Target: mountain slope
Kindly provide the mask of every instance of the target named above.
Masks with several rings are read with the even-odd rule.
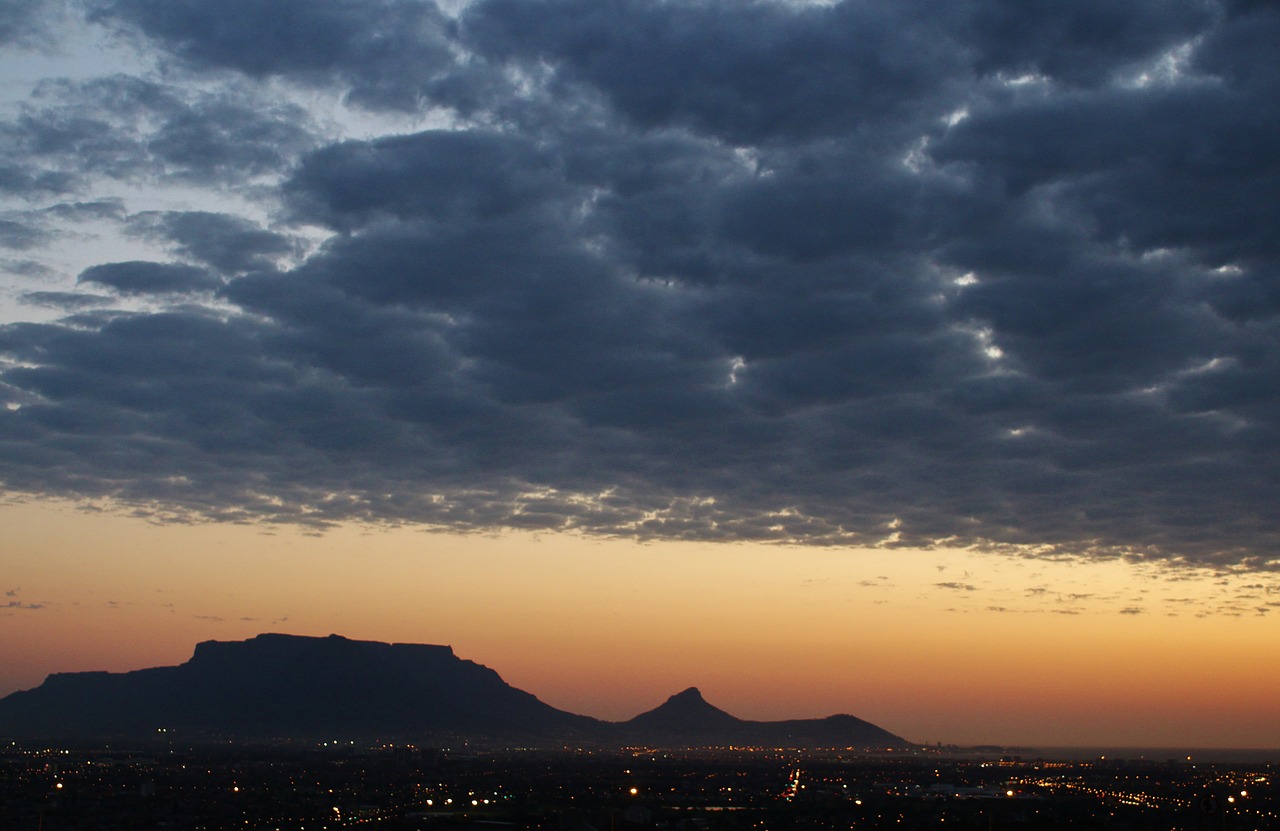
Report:
[[[329,734],[405,734],[429,731],[488,733],[518,733],[590,727],[595,720],[560,711],[507,684],[491,669],[457,658],[450,647],[354,641],[334,635],[324,639],[267,633],[243,642],[205,642],[198,645],[192,658],[182,665],[114,674],[105,672],[54,674],[40,687],[0,699],[0,735],[120,735],[149,733],[159,728],[249,736],[299,736]]]
[[[494,670],[456,657],[449,646],[384,643],[352,640],[334,635],[325,638],[264,634],[245,641],[200,643],[187,663],[121,673],[87,672],[50,675],[41,686],[0,699],[0,738],[89,738],[154,736],[161,727],[186,735],[255,738],[417,738],[433,735],[504,738],[561,744],[566,741],[677,746],[757,745],[798,747],[907,746],[908,742],[854,716],[775,722],[743,721],[708,703],[695,687],[672,696],[660,706],[621,723],[609,723],[561,711],[504,682]]]
[[[868,722],[846,715],[837,715],[822,719],[763,722],[739,719],[705,701],[698,688],[690,688],[671,697],[662,705],[617,725],[621,738],[638,743],[694,745],[744,745],[788,747],[906,747],[909,742]]]
[[[640,714],[621,724],[623,728],[640,733],[660,733],[698,735],[739,728],[744,724],[741,720],[707,703],[695,686],[669,697],[665,703],[654,709]]]

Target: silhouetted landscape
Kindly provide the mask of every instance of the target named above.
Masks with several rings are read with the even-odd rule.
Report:
[[[454,831],[1280,831],[1280,115],[1280,0],[0,0],[0,831],[327,831],[348,828]]]
[[[334,635],[323,638],[264,633],[247,641],[200,643],[187,663],[122,673],[88,672],[51,674],[41,686],[0,699],[0,736],[77,738],[148,737],[172,733],[185,737],[231,737],[239,739],[304,739],[318,737],[420,739],[431,737],[506,739],[527,744],[573,741],[618,745],[641,743],[671,746],[906,747],[907,740],[853,716],[767,722],[741,720],[707,703],[696,688],[686,689],[659,706],[626,722],[608,722],[559,710],[506,683],[494,670],[456,656],[448,646],[357,641]]]
[[[1278,826],[1275,756],[1208,761],[1186,756],[1039,755],[1026,749],[915,744],[850,715],[771,722],[742,720],[711,704],[692,686],[625,722],[607,722],[557,709],[506,683],[494,670],[456,656],[450,646],[265,634],[243,641],[206,641],[181,665],[119,673],[84,672],[53,674],[40,686],[0,700],[0,829],[335,829],[373,825],[389,829],[575,831],[762,831],[932,828],[1235,831],[1274,831]]]

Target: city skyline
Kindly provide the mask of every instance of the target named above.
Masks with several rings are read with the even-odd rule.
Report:
[[[920,743],[1280,747],[1272,699],[1280,684],[1280,466],[1280,253],[1272,226],[1280,208],[1280,10],[1238,0],[1174,0],[1045,8],[1033,4],[639,0],[17,0],[0,13],[0,695],[37,685],[47,673],[179,664],[195,642],[273,632],[447,645],[556,707],[605,719],[629,718],[690,685],[743,719],[808,718],[848,712]]]

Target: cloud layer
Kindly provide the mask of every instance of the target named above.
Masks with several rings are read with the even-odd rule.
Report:
[[[479,0],[450,15],[425,1],[96,0],[85,5],[92,25],[132,43],[157,66],[153,74],[45,81],[3,131],[0,189],[14,207],[0,225],[0,244],[26,255],[51,244],[50,210],[118,223],[120,234],[162,247],[170,259],[97,262],[77,276],[87,294],[33,292],[68,310],[61,320],[0,328],[0,482],[13,491],[120,500],[164,515],[318,523],[358,519],[418,522],[459,529],[540,528],[659,538],[897,545],[990,545],[1274,570],[1280,541],[1280,316],[1280,12],[1268,4],[1168,0],[1128,3],[843,3]],[[133,210],[82,194],[149,183],[235,192],[271,213],[272,223],[219,211]],[[430,117],[437,127],[335,140],[301,101],[324,93],[371,118]],[[39,20],[24,4],[0,28],[12,40]]]

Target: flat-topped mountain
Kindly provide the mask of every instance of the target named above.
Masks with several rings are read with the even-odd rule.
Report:
[[[544,742],[644,743],[689,746],[768,744],[775,746],[907,746],[907,741],[852,716],[780,722],[755,722],[738,719],[706,702],[695,687],[673,696],[659,707],[618,724],[561,711],[506,683],[491,669],[457,657],[449,646],[354,641],[335,635],[323,638],[264,633],[247,641],[200,643],[187,663],[122,673],[90,672],[51,674],[41,686],[0,699],[0,737],[83,738],[154,736],[158,728],[192,736],[259,738],[470,736]]]
[[[101,672],[53,674],[37,689],[15,693],[0,701],[0,735],[122,735],[151,733],[158,729],[250,736],[403,735],[436,731],[487,734],[543,733],[595,726],[595,720],[561,711],[504,682],[494,670],[456,657],[449,646],[383,643],[351,640],[333,634],[326,639],[265,633],[244,642],[201,642],[186,664],[116,674]]]

